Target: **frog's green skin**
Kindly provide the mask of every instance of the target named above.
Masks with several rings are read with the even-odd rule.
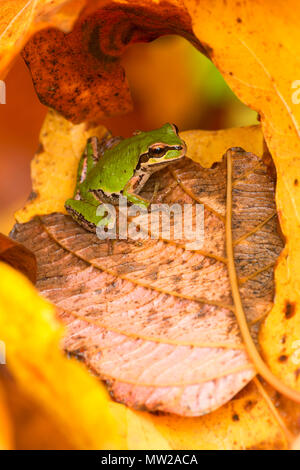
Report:
[[[126,197],[129,202],[145,208],[149,207],[150,201],[141,198],[138,194],[153,173],[174,162],[184,157],[186,152],[186,145],[178,135],[177,127],[168,123],[160,128],[149,132],[138,132],[130,138],[118,141],[117,146],[114,140],[110,143],[113,147],[100,152],[98,139],[94,137],[88,140],[85,151],[79,163],[76,188],[73,198],[66,201],[64,206],[74,219],[88,230],[95,231],[97,225],[104,218],[95,214],[100,201],[117,205],[121,195]]]

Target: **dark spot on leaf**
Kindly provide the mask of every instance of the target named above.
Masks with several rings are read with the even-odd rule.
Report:
[[[30,201],[32,201],[38,197],[38,193],[34,191],[32,191],[29,196],[28,199]]]
[[[252,410],[252,409],[256,404],[257,402],[252,400],[248,400],[245,404],[244,407],[245,411],[249,411],[248,412]]]
[[[192,267],[193,271],[198,271],[202,269],[202,265],[200,264],[201,265],[196,265]]]
[[[156,270],[149,274],[149,279],[154,280],[154,281],[157,280],[158,276],[158,271]]]
[[[227,331],[227,333],[230,334],[233,329],[234,329],[236,325],[234,321],[228,326]]]
[[[36,153],[39,154],[44,152],[44,147],[42,143],[39,143],[38,149],[37,149]]]
[[[296,307],[295,303],[291,302],[287,300],[285,304],[285,316],[288,320],[289,319],[294,316],[296,311]]]
[[[294,185],[297,186],[298,186],[298,181],[297,177],[294,181]]]
[[[239,419],[240,419],[238,414],[234,414],[232,417],[232,420],[235,421],[239,421]]]
[[[200,311],[200,312],[196,314],[196,317],[197,319],[202,318],[206,316],[206,313],[204,313]]]
[[[286,362],[288,360],[288,356],[286,355],[281,355],[280,357],[279,355],[278,361],[281,362]]]
[[[239,17],[236,18],[237,23],[242,23],[242,19]]]
[[[163,323],[164,322],[168,322],[172,317],[169,315],[170,316],[166,316],[162,318]]]

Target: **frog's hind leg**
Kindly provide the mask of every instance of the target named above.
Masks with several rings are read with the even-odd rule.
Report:
[[[98,149],[97,156],[98,154],[98,159],[97,161],[104,155],[105,151],[109,150],[113,148],[119,144],[123,139],[123,137],[119,136],[110,137],[108,136],[106,137],[105,137],[99,142],[98,140],[97,144],[98,143],[97,151]]]
[[[154,186],[154,190],[152,196],[150,200],[150,204],[157,202],[157,198],[159,189],[160,187],[160,183],[157,181],[156,181]]]
[[[124,138],[120,137],[115,137],[105,138],[100,142],[96,136],[93,136],[88,139],[83,153],[80,159],[78,167],[77,176],[77,180],[73,198],[80,200],[79,185],[85,180],[87,175],[90,171],[98,162],[104,155],[105,151],[117,145]]]
[[[76,184],[73,197],[76,201],[80,199],[80,184],[85,180],[88,173],[95,165],[99,159],[98,154],[98,148],[99,142],[97,137],[93,137],[88,140],[83,153],[79,161]]]

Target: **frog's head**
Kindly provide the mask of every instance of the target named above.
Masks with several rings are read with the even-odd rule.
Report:
[[[160,128],[152,131],[148,133],[147,151],[141,155],[139,163],[144,167],[150,167],[149,168],[159,167],[177,161],[185,156],[186,152],[186,143],[178,136],[178,129],[176,125],[167,123]]]

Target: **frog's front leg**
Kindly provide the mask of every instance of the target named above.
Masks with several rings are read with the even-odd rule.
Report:
[[[134,191],[137,185],[137,179],[140,177],[136,176],[133,176],[128,182],[125,186],[122,192],[123,196],[127,198],[128,201],[135,205],[137,205],[146,209],[149,207],[150,203],[151,202],[134,193]]]

